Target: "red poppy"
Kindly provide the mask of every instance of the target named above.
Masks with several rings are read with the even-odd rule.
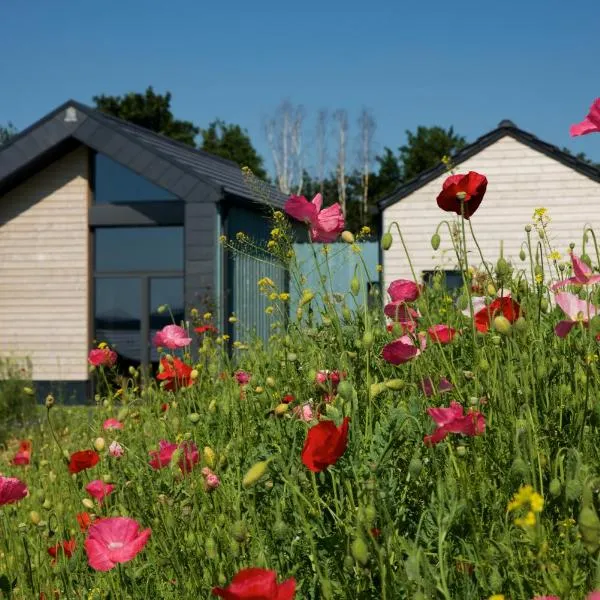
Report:
[[[73,474],[92,467],[98,463],[99,459],[98,453],[92,450],[84,450],[73,453],[70,458],[69,467],[69,472]]]
[[[20,442],[19,448],[11,462],[14,465],[24,466],[25,465],[29,465],[31,460],[32,443],[28,439]]]
[[[510,323],[514,323],[519,317],[521,313],[520,305],[510,297],[505,297],[497,298],[488,306],[480,310],[474,315],[475,325],[478,331],[484,333],[489,331],[491,320],[500,312]]]
[[[465,219],[469,219],[475,212],[483,199],[487,186],[487,179],[485,176],[470,170],[466,175],[451,175],[444,181],[442,190],[437,198],[437,204],[443,210],[449,212],[454,212],[459,215],[464,214]]]
[[[169,407],[169,404],[167,403],[162,403],[161,406],[161,412],[165,412],[168,411]]]
[[[60,551],[68,558],[71,558],[75,550],[76,546],[76,542],[74,538],[67,541],[63,541],[58,543],[54,546],[48,548],[48,552],[53,559],[52,564],[56,563],[57,556]]]
[[[442,344],[446,344],[451,343],[454,338],[456,334],[456,330],[448,325],[442,324],[436,324],[428,329],[428,333],[431,340],[438,343]]]
[[[328,420],[322,421],[309,429],[301,455],[303,464],[310,470],[314,472],[321,472],[329,466],[335,464],[344,453],[346,449],[348,439],[349,417],[345,417],[341,426],[338,428],[333,421]]]
[[[292,394],[286,394],[282,399],[282,403],[289,404],[293,402],[294,402],[295,398]]]
[[[164,388],[167,390],[175,391],[181,387],[189,387],[194,383],[191,377],[192,367],[175,357],[170,360],[166,358],[161,358],[160,363],[163,370],[155,376],[157,379],[166,381]]]
[[[208,324],[207,325],[203,325],[195,328],[194,331],[199,334],[210,333],[218,333],[218,331],[216,327],[212,325]]]
[[[229,600],[293,600],[295,593],[295,589],[296,583],[294,578],[288,579],[280,584],[277,583],[277,575],[275,571],[258,568],[248,568],[240,571],[236,574],[227,588],[214,587],[211,594]]]
[[[93,520],[89,513],[85,512],[80,512],[82,513],[77,513],[76,518],[82,533],[85,533],[91,524]]]

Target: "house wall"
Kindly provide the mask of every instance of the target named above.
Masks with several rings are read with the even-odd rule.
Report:
[[[534,150],[510,137],[506,136],[459,165],[457,172],[465,173],[472,169],[488,177],[488,187],[483,201],[471,221],[486,261],[496,261],[500,254],[500,245],[503,240],[504,257],[511,260],[515,268],[527,268],[528,263],[522,263],[518,257],[522,243],[526,241],[525,225],[532,222],[534,208],[547,207],[550,218],[549,237],[552,245],[565,257],[569,242],[575,242],[580,252],[584,224],[589,223],[600,233],[600,184],[541,153]],[[436,201],[446,175],[434,180],[400,201],[384,210],[383,217],[384,232],[394,220],[399,224],[408,247],[413,264],[419,278],[423,270],[430,270],[441,264],[446,271],[457,267],[447,227],[440,228],[441,244],[437,252],[433,251],[430,244],[431,237],[442,220],[459,221],[454,213],[446,213],[440,210]],[[391,249],[383,253],[385,285],[398,278],[411,278],[411,272],[395,227],[392,233],[394,241]],[[469,231],[467,222],[467,234],[470,265],[477,266],[482,263]],[[540,239],[533,229],[532,241],[535,245]]]
[[[89,340],[88,331],[88,154],[86,148],[79,148],[55,162],[0,198],[0,356],[31,360],[34,380],[47,381],[83,381],[88,379],[87,353]]]

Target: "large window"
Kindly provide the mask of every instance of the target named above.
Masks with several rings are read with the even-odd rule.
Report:
[[[96,153],[94,157],[94,199],[96,204],[117,203],[125,203],[149,201],[180,200],[179,198],[171,193],[102,154]]]

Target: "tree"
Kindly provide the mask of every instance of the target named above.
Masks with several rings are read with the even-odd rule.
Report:
[[[92,97],[97,109],[107,114],[120,118],[188,145],[195,146],[195,138],[201,130],[191,122],[175,119],[171,111],[171,93],[167,91],[164,95],[156,94],[150,85],[144,94],[130,92],[123,96],[110,96],[102,95]]]
[[[212,154],[234,161],[241,167],[248,166],[257,178],[267,180],[267,174],[263,165],[263,159],[257,152],[252,143],[247,131],[243,129],[238,125],[226,124],[223,120],[217,119],[210,123],[207,129],[200,130],[203,139],[201,149]]]
[[[408,181],[416,177],[424,171],[438,164],[444,156],[451,156],[466,145],[466,141],[464,137],[455,134],[452,127],[446,130],[439,126],[429,127],[419,126],[415,134],[407,130],[407,144],[399,148],[399,155],[402,166],[402,176],[404,181]]]
[[[276,182],[279,190],[285,194],[301,194],[303,188],[304,162],[304,152],[302,141],[304,114],[303,106],[295,106],[288,100],[284,100],[278,107],[274,116],[265,122],[265,131],[268,144],[271,151],[276,173]]]
[[[336,169],[336,176],[338,187],[338,198],[343,214],[346,215],[347,209],[347,199],[346,195],[347,189],[347,176],[346,171],[347,151],[348,129],[348,115],[346,110],[342,109],[338,109],[334,114],[334,119],[336,123],[338,146]]]
[[[376,123],[372,113],[368,109],[363,108],[358,119],[358,123],[360,134],[360,140],[359,161],[361,173],[362,200],[361,203],[361,220],[364,225],[367,225],[369,204],[369,186],[373,156],[373,138],[376,127]]]
[[[6,126],[0,126],[0,146],[6,143],[13,137],[18,133],[16,129],[11,122],[8,122]]]
[[[600,168],[600,163],[596,163],[591,159],[583,152],[580,152],[574,155],[576,159],[580,160],[588,164],[593,167]],[[563,146],[562,151],[569,155],[573,156],[573,153],[567,148]]]

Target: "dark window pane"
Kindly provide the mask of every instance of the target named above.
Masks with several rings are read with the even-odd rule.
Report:
[[[95,268],[97,272],[118,271],[183,271],[184,267],[183,259],[184,249],[184,227],[131,227],[123,228],[97,227],[95,231]]]
[[[95,180],[94,200],[96,204],[113,203],[123,203],[141,201],[174,200],[180,199],[171,193],[102,154],[98,153],[94,157],[95,165],[94,182]]]
[[[180,325],[185,318],[184,305],[184,281],[182,277],[175,278],[152,278],[150,281],[150,337],[149,342],[151,346],[150,359],[152,362],[156,362],[160,359],[156,349],[152,341],[157,331],[170,324],[175,324]],[[167,309],[160,313],[158,312],[158,308],[167,304]]]
[[[95,337],[98,342],[107,342],[114,348],[121,357],[129,361],[140,362],[141,326],[141,278],[95,278]]]

